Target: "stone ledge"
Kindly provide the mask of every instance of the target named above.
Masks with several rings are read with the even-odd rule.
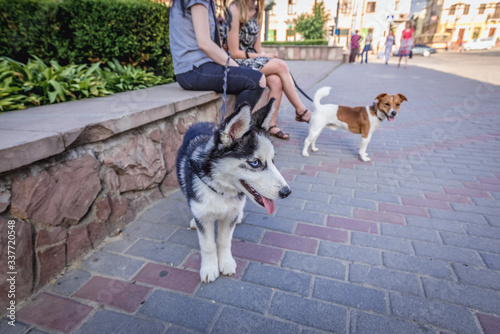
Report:
[[[211,91],[185,91],[176,83],[166,85],[157,86],[146,89],[115,94],[111,96],[67,102],[0,114],[0,174],[58,154],[68,149],[85,144],[104,140],[115,135],[173,115],[179,112],[219,99],[221,95]]]
[[[342,61],[343,48],[338,46],[316,45],[266,45],[261,48],[266,53],[276,54],[280,59],[287,60],[319,60],[338,61]]]

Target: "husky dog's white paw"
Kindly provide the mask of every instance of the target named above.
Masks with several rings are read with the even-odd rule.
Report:
[[[316,147],[311,147],[311,151],[313,152],[317,152],[319,149]]]
[[[238,215],[238,216],[236,220],[236,224],[241,224],[244,216],[244,214],[243,210],[241,210]]]
[[[196,223],[194,217],[192,220],[191,218],[189,229],[194,230],[196,230]]]
[[[302,153],[303,156],[305,157],[309,157],[309,152],[308,154],[307,150],[303,150]]]
[[[234,259],[231,256],[227,256],[229,257],[219,259],[219,271],[224,275],[231,276],[236,273],[236,269],[237,265]]]
[[[362,161],[366,162],[370,162],[371,160],[366,153],[364,154],[360,154],[360,157]]]
[[[202,265],[201,269],[200,270],[200,278],[202,283],[209,283],[215,281],[219,276],[219,270],[216,263],[215,264],[207,265]]]

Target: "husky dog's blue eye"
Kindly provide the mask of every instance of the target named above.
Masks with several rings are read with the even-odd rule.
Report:
[[[259,159],[255,159],[255,160],[248,161],[248,163],[251,167],[255,168],[259,168],[261,165],[261,161]]]

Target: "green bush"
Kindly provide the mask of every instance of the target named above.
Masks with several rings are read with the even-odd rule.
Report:
[[[154,75],[153,73],[145,71],[139,68],[129,65],[123,65],[116,59],[106,64],[110,67],[103,68],[105,69],[99,72],[106,82],[106,88],[114,92],[121,92],[140,89],[162,84],[173,82],[173,79]]]
[[[122,63],[138,66],[164,76],[172,76],[173,73],[169,49],[168,28],[169,9],[166,5],[148,0],[0,0],[0,56],[6,56],[25,63],[32,54],[47,62],[54,60],[63,65],[101,62],[105,63],[116,58]]]
[[[172,82],[171,78],[157,76],[140,68],[135,68],[130,65],[123,66],[116,60],[110,61],[110,68],[100,69],[101,63],[96,63],[90,66],[85,64],[81,65],[72,65],[61,66],[55,61],[51,61],[49,66],[38,58],[28,60],[26,65],[11,59],[3,57],[0,60],[0,112],[27,108],[28,107],[55,103],[91,97],[103,96],[127,90],[139,89],[165,83]]]
[[[324,28],[329,19],[329,14],[326,12],[324,4],[322,0],[321,2],[315,3],[313,7],[312,14],[305,13],[300,15],[294,19],[295,27],[295,31],[299,33],[306,39],[320,39],[325,37],[327,32]]]
[[[71,39],[65,39],[62,33],[60,12],[58,2],[51,0],[0,0],[0,56],[6,56],[24,63],[28,61],[30,54],[37,55],[41,58],[47,61],[54,59],[61,60],[60,55],[67,54],[68,46]]]
[[[267,46],[287,45],[328,45],[328,41],[327,40],[319,39],[309,39],[311,40],[295,41],[288,41],[284,42],[274,41],[263,41],[261,44],[264,46],[269,45]]]

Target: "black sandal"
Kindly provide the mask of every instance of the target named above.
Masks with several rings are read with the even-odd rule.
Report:
[[[307,121],[303,119],[303,117],[308,111],[308,109],[306,109],[302,114],[298,114],[296,110],[295,114],[296,112],[295,120],[299,122],[304,122],[309,123],[309,120],[307,120]]]
[[[282,131],[281,130],[275,133],[272,133],[270,129],[277,128],[277,125],[274,125],[269,127],[269,132],[271,136],[274,136],[280,139],[284,140],[288,140],[290,137],[291,136],[287,133],[285,133]],[[288,137],[285,137],[286,136]]]

